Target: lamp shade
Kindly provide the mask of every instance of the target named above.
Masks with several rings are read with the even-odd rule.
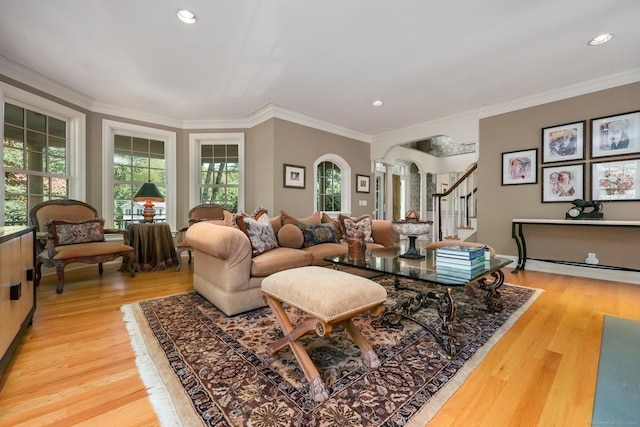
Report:
[[[134,196],[132,200],[137,201],[148,200],[153,201],[160,202],[164,201],[164,198],[155,184],[151,182],[148,182],[143,184]]]

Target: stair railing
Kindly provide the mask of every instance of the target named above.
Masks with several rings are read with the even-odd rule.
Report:
[[[443,193],[433,193],[434,221],[434,231],[432,234],[434,241],[440,241],[444,239],[443,230],[450,233],[446,238],[457,237],[457,230],[461,227],[470,227],[470,218],[476,215],[476,199],[477,187],[475,181],[477,166],[475,162],[460,178]],[[446,197],[449,202],[443,219],[442,202]]]

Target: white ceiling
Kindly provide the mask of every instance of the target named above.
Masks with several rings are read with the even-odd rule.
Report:
[[[640,0],[455,0],[449,1],[409,0],[234,0],[0,0],[0,56],[82,93],[94,108],[115,108],[189,121],[244,118],[272,103],[370,136],[461,112],[490,106],[634,68],[640,65]],[[181,8],[190,8],[198,18],[196,25],[181,24],[174,13]],[[614,32],[615,38],[607,44],[595,47],[586,46],[589,39],[604,32]],[[379,98],[385,105],[374,109],[370,103]]]

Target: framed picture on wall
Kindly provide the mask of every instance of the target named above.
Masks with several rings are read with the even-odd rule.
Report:
[[[530,149],[526,150],[502,153],[502,185],[533,184],[537,183],[537,157],[538,149]]]
[[[305,166],[298,166],[294,165],[284,164],[284,188],[292,188],[305,189]]]
[[[591,158],[614,156],[640,153],[640,111],[636,111],[615,116],[605,117],[591,120]]]
[[[591,163],[591,199],[601,201],[635,201],[640,200],[640,184],[638,181],[640,170],[640,159],[625,160]]]
[[[567,165],[551,167],[542,167],[542,203],[553,202],[570,202],[576,199],[584,199],[584,174],[585,166],[583,162],[582,164]]]
[[[356,174],[356,192],[359,193],[370,193],[370,176],[366,175],[364,175]]]
[[[585,160],[585,145],[584,134],[586,121],[572,123],[544,128],[542,130],[542,164],[547,163],[577,160]]]

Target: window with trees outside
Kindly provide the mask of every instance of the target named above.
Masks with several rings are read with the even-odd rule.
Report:
[[[240,181],[240,165],[239,146],[236,144],[213,144],[201,143],[200,148],[200,203],[212,203],[223,205],[229,212],[237,212],[238,208]]]
[[[341,211],[341,170],[339,166],[330,161],[323,161],[317,165],[317,210],[322,211],[337,212]]]
[[[131,199],[145,182],[153,182],[162,194],[166,197],[166,180],[165,143],[162,141],[125,135],[115,134],[114,139],[113,162],[113,171],[114,227],[121,229],[126,229],[129,223],[142,221],[143,217],[144,202],[136,202]],[[155,222],[164,222],[166,218],[165,202],[154,202]]]
[[[28,215],[31,208],[41,202],[56,199],[69,199],[69,189],[70,177],[67,159],[67,121],[9,103],[4,103],[4,134],[3,145],[4,195],[5,206],[4,215],[4,225],[28,225]]]
[[[213,132],[209,133],[189,133],[189,202],[191,207],[201,204],[209,203],[223,205],[229,212],[238,212],[244,210],[244,133],[240,132],[225,133],[221,132]]]

